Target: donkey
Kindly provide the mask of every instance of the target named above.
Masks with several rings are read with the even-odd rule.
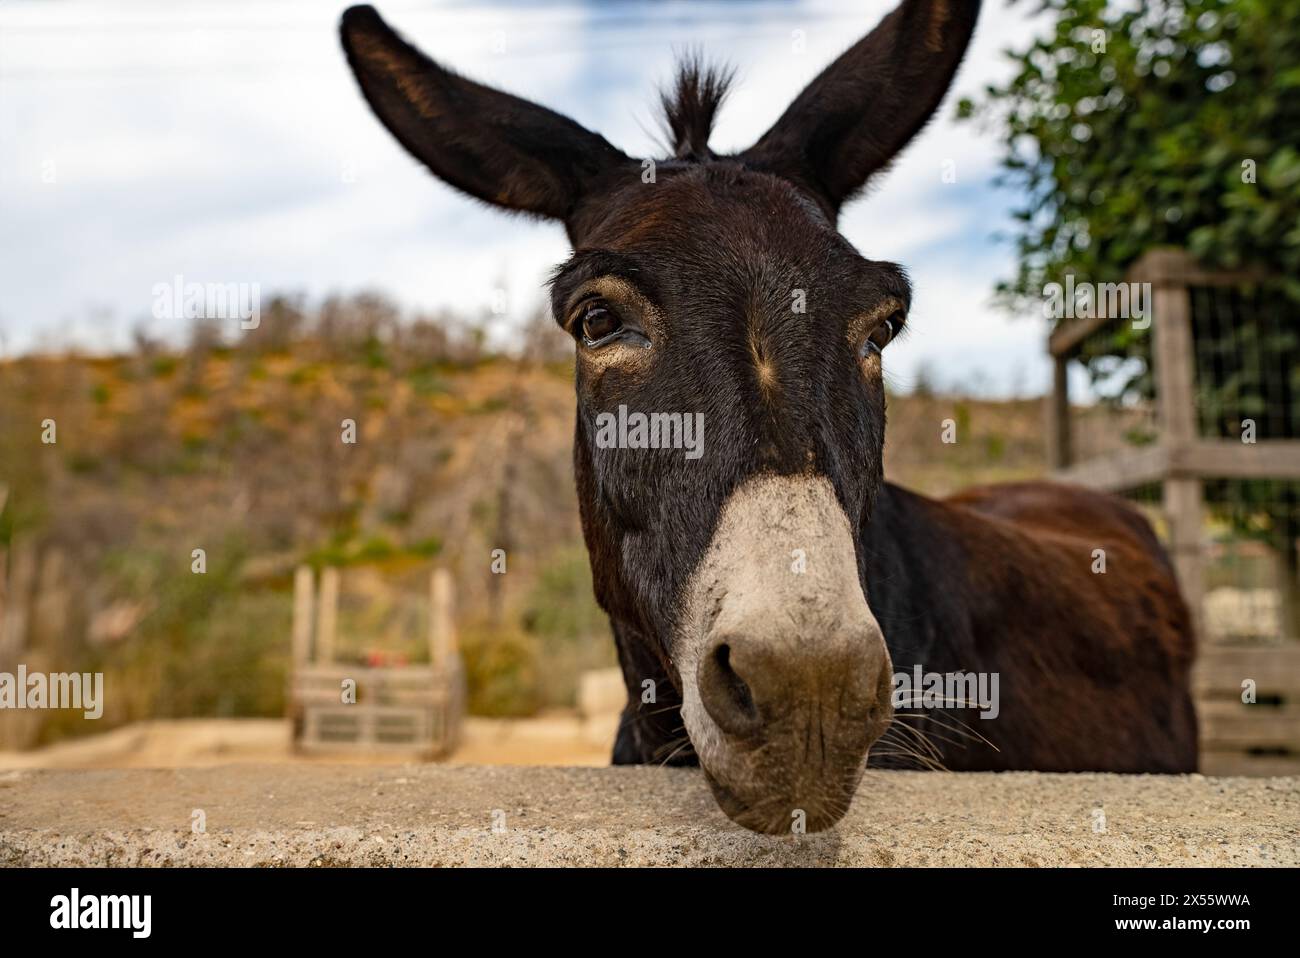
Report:
[[[1196,729],[1188,688],[1193,632],[1169,562],[1144,518],[1118,500],[1078,488],[1037,482],[977,489],[944,501],[921,497],[882,480],[885,409],[881,354],[906,326],[911,287],[902,267],[862,257],[836,228],[838,213],[914,136],[940,104],[973,33],[980,0],[907,0],[816,78],[752,147],[736,155],[715,155],[707,140],[728,84],[726,75],[688,60],[664,101],[673,154],[649,166],[549,109],[457,76],[406,43],[369,7],[353,7],[342,18],[342,43],[362,91],[378,118],[408,151],[451,186],[498,207],[563,222],[574,251],[550,283],[553,314],[576,346],[575,482],[597,600],[609,616],[629,695],[612,762],[699,764],[721,808],[739,824],[760,832],[827,829],[846,813],[867,765],[868,749],[890,729],[909,734],[873,752],[872,766],[905,765],[911,758],[955,770],[1186,772],[1196,767]],[[702,457],[662,448],[621,448],[600,442],[600,418],[619,411],[701,414],[707,427]],[[997,719],[980,722],[964,694],[928,704],[897,696],[894,672],[999,677]],[[1106,573],[1094,573],[1096,549],[1104,549]]]

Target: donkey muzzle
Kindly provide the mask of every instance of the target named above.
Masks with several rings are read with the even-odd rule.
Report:
[[[763,832],[815,831],[833,825],[847,811],[864,768],[867,750],[890,722],[891,665],[882,632],[865,599],[858,576],[854,535],[828,480],[818,477],[760,477],[745,484],[726,502],[712,543],[693,579],[679,647],[684,693],[683,717],[693,745],[722,809],[741,825]]]

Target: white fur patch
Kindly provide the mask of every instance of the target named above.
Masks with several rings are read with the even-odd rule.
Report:
[[[695,749],[707,768],[712,756],[720,763],[723,734],[705,710],[698,691],[697,676],[702,657],[710,651],[713,636],[733,633],[751,636],[790,663],[791,680],[813,689],[823,684],[830,696],[840,676],[814,674],[832,642],[860,641],[857,657],[864,672],[890,668],[880,628],[866,601],[859,581],[854,534],[828,479],[818,476],[785,477],[759,476],[737,489],[725,504],[712,541],[688,585],[683,613],[673,646],[684,688],[683,718]]]

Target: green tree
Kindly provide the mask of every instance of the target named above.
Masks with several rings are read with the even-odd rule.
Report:
[[[1011,311],[1042,310],[1045,286],[1073,273],[1081,282],[1116,283],[1143,252],[1158,246],[1183,247],[1209,268],[1251,267],[1274,278],[1229,304],[1196,290],[1192,310],[1198,325],[1198,414],[1203,435],[1237,436],[1243,418],[1268,414],[1270,426],[1261,439],[1300,435],[1300,78],[1300,0],[1157,0],[1119,4],[1096,0],[1037,0],[1049,29],[1026,49],[1007,52],[1017,69],[1010,80],[958,105],[958,115],[997,130],[1004,149],[999,183],[1016,189],[1020,199],[1014,211],[1015,274],[997,284],[998,297]],[[1208,483],[1207,495],[1239,532],[1269,541],[1286,557],[1293,583],[1298,572],[1294,545],[1300,523],[1296,483]],[[1095,380],[1110,379],[1113,394],[1151,396],[1148,331],[1116,323],[1084,344],[1081,357]]]

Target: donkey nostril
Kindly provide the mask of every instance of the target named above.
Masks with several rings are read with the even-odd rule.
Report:
[[[731,647],[724,642],[716,647],[711,655],[705,657],[700,666],[698,677],[701,700],[710,716],[726,732],[737,735],[752,734],[760,726],[760,719],[749,684],[731,666]]]
[[[718,647],[715,654],[720,674],[727,683],[736,704],[745,712],[756,712],[749,686],[736,672],[731,666],[730,660],[731,656],[730,646],[724,643]]]

